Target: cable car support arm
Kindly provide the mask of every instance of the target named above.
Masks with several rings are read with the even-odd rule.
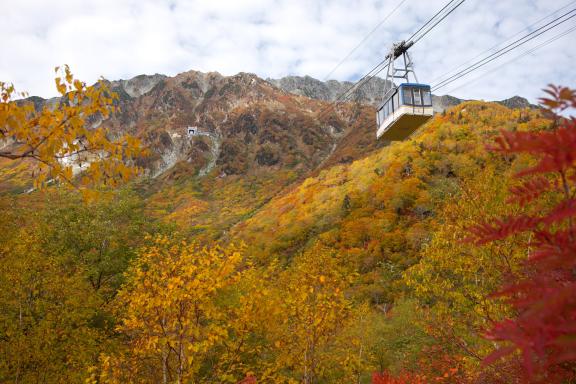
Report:
[[[384,59],[388,61],[385,86],[384,98],[385,100],[395,88],[394,79],[403,79],[408,83],[410,73],[414,78],[416,83],[418,82],[416,74],[415,74],[413,62],[408,50],[414,43],[411,41],[406,44],[406,40],[393,44],[391,49]],[[395,64],[396,59],[400,58],[402,57],[403,64],[397,67]]]

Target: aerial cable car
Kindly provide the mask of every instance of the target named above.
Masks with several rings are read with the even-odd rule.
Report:
[[[431,89],[430,85],[419,83],[416,77],[412,60],[408,52],[413,43],[403,41],[393,45],[386,58],[388,63],[383,102],[379,108],[376,116],[378,128],[376,133],[377,139],[392,141],[403,140],[407,138],[433,116]],[[394,84],[394,79],[402,79],[406,81],[397,86]],[[396,68],[395,63],[398,58],[402,59],[402,64]],[[415,81],[410,83],[409,77],[410,73]]]

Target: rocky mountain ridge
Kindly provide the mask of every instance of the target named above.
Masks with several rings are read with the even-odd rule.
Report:
[[[189,71],[170,77],[158,74],[137,76],[128,80],[107,81],[110,89],[119,95],[118,111],[105,121],[95,118],[89,121],[93,129],[105,127],[114,135],[130,134],[140,138],[151,150],[151,156],[139,162],[153,178],[162,175],[178,164],[180,173],[203,176],[212,173],[217,176],[257,173],[262,170],[289,169],[303,176],[318,167],[340,162],[349,162],[380,146],[374,139],[369,122],[374,112],[370,106],[343,105],[332,109],[329,102],[302,96],[288,92],[250,73],[242,73],[232,76],[223,76],[216,72],[204,73],[196,71]],[[47,99],[32,97],[27,100],[33,102],[37,108],[62,102],[59,98]]]
[[[200,175],[228,175],[253,173],[263,169],[290,169],[300,174],[306,174],[318,168],[333,164],[352,161],[383,145],[374,138],[373,116],[385,86],[385,80],[377,77],[357,92],[355,100],[360,102],[344,104],[334,107],[333,102],[340,93],[352,86],[351,82],[332,80],[324,82],[308,76],[290,76],[279,79],[264,80],[253,74],[243,72],[233,76],[224,76],[216,72],[188,71],[172,77],[159,74],[137,76],[131,79],[110,81],[108,86],[119,95],[119,111],[106,121],[91,120],[93,129],[102,125],[115,134],[129,133],[138,137],[152,150],[152,156],[140,162],[152,177],[160,176],[178,164],[184,173]],[[432,98],[435,110],[440,111],[464,101],[447,95]],[[531,105],[525,99],[515,96],[499,103],[511,108],[523,108]],[[32,96],[31,101],[38,107],[46,103],[52,104],[60,102],[56,98],[47,100]]]
[[[329,80],[324,82],[309,76],[287,76],[279,79],[274,79],[268,78],[267,81],[276,86],[286,91],[296,94],[316,99],[328,101],[335,101],[337,97],[352,86],[353,82],[345,81]],[[378,107],[381,101],[387,81],[379,77],[374,77],[357,91],[351,99],[377,107]],[[467,100],[461,99],[448,95],[433,95],[432,99],[435,112],[441,112],[448,108],[455,106]],[[495,102],[511,108],[536,108],[528,100],[519,96],[513,96],[513,97]]]

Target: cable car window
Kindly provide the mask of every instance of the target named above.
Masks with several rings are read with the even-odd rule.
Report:
[[[397,91],[394,96],[393,98],[394,102],[394,107],[396,110],[398,109],[400,105],[399,98],[400,97],[399,94],[401,92]]]
[[[414,92],[414,104],[417,105],[422,105],[422,101],[421,96],[420,89],[417,89],[417,88],[413,90]]]
[[[432,105],[431,94],[431,92],[427,90],[423,90],[422,93],[423,105],[429,106]]]
[[[403,89],[403,104],[411,105],[412,103],[412,92],[411,88],[406,87],[404,88]]]

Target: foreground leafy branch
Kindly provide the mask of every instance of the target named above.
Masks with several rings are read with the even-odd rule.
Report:
[[[112,139],[110,133],[102,128],[91,128],[92,125],[105,119],[116,110],[114,103],[117,99],[117,95],[111,92],[103,81],[99,81],[95,86],[89,86],[74,77],[67,65],[63,69],[55,68],[58,75],[55,80],[57,90],[61,97],[55,106],[47,102],[38,111],[31,101],[14,100],[15,96],[27,96],[23,93],[17,94],[13,86],[0,81],[0,158],[12,160],[31,160],[36,168],[34,183],[36,188],[41,188],[51,181],[62,182],[72,187],[86,192],[91,187],[100,185],[117,186],[119,182],[128,180],[138,173],[138,168],[129,164],[131,160],[144,153],[139,140],[131,136],[127,135]],[[75,178],[76,171],[82,171],[82,177]]]

